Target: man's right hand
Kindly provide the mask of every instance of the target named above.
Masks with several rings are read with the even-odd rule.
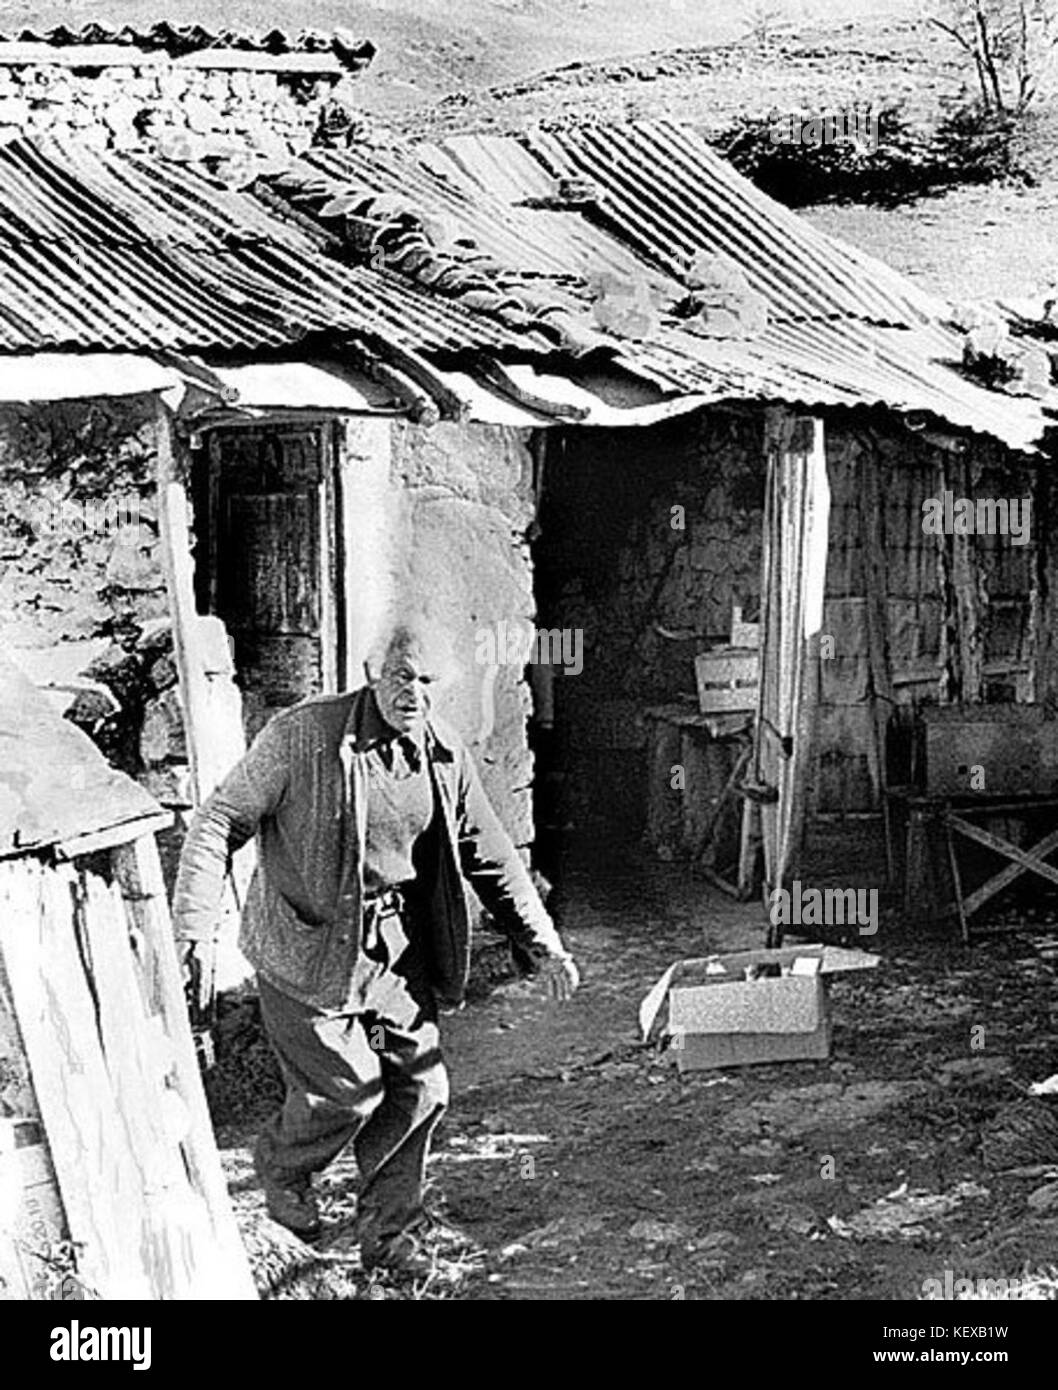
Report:
[[[186,997],[193,1021],[204,1020],[210,1016],[215,996],[215,944],[207,941],[189,941],[184,943],[182,965]]]
[[[540,976],[546,981],[548,994],[551,999],[566,1002],[579,986],[580,980],[579,971],[571,955],[564,953],[560,955],[554,955],[547,958],[540,968]]]

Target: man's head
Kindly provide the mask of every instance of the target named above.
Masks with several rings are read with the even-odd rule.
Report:
[[[431,705],[431,695],[451,674],[452,663],[451,648],[446,634],[435,624],[418,619],[403,621],[395,625],[366,664],[369,684],[374,691],[383,720],[400,734],[410,736],[418,741],[422,736],[424,722]]]

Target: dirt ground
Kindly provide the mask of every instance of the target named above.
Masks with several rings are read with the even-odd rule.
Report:
[[[485,1257],[443,1271],[414,1297],[483,1300],[563,1299],[852,1300],[920,1297],[927,1278],[1014,1278],[1058,1264],[1058,1148],[1024,1121],[1026,1086],[1058,1069],[1057,944],[1053,935],[1010,934],[978,940],[969,951],[945,936],[902,935],[892,915],[866,944],[884,953],[881,969],[836,978],[830,986],[834,1026],[831,1059],[678,1075],[673,1054],[638,1042],[636,1009],[649,984],[677,957],[761,945],[762,909],[735,904],[675,866],[626,863],[601,876],[573,878],[566,888],[563,929],[583,968],[583,990],[566,1006],[550,1003],[529,983],[504,984],[444,1023],[454,1102],[438,1133],[429,1176],[450,1217],[485,1247]],[[267,1227],[247,1156],[256,1121],[251,1117],[219,1134],[239,1220],[258,1251]],[[272,1297],[398,1297],[364,1283],[353,1258],[337,1282],[266,1290]],[[324,1179],[325,1214],[337,1234],[353,1209],[354,1165],[343,1157]],[[1029,1119],[1053,1120],[1047,1101],[1028,1102]]]

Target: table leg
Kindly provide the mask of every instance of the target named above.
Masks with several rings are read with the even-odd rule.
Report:
[[[944,818],[945,836],[955,895],[957,913],[959,920],[962,940],[964,945],[969,945],[968,919],[965,911],[960,872],[954,841],[954,833],[949,816],[945,813]]]

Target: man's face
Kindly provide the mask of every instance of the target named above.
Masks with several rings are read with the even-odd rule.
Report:
[[[381,715],[386,722],[399,733],[420,741],[426,716],[430,708],[432,689],[441,678],[440,660],[418,645],[390,648],[374,686],[375,693]]]

